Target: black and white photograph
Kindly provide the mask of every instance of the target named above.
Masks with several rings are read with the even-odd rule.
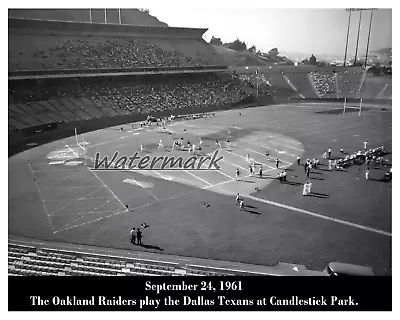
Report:
[[[392,2],[340,2],[334,9],[312,1],[311,7],[268,7],[269,3],[230,3],[140,3],[131,2],[98,3],[111,8],[87,8],[93,2],[30,3],[8,4],[8,207],[8,291],[9,311],[81,311],[85,310],[164,311],[392,311],[392,153]],[[99,277],[113,289],[95,291]],[[19,299],[21,286],[28,287]],[[132,292],[125,285],[138,288]]]

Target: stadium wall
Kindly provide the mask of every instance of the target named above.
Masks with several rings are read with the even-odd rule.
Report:
[[[50,20],[84,22],[90,22],[90,12],[88,8],[83,9],[8,9],[8,17],[15,18]],[[124,24],[150,26],[169,27],[166,23],[160,21],[155,17],[146,12],[144,12],[138,9],[121,9],[121,19]],[[92,21],[99,23],[105,22],[104,10],[106,10],[107,16],[107,22],[113,24],[119,24],[119,14],[117,9],[91,9],[92,17]]]
[[[119,24],[92,23],[82,22],[44,21],[46,20],[27,19],[21,18],[8,18],[9,35],[23,29],[32,31],[36,30],[61,33],[94,33],[98,34],[105,33],[115,33],[119,35],[125,34],[136,37],[157,38],[195,39],[200,40],[207,29],[182,28],[150,26],[139,26]]]
[[[201,108],[187,108],[174,111],[166,111],[154,113],[124,115],[111,117],[107,117],[67,123],[63,122],[43,125],[24,129],[19,131],[9,133],[8,140],[8,156],[10,157],[16,154],[36,146],[48,143],[74,135],[75,127],[79,133],[83,133],[102,129],[123,124],[144,121],[148,115],[158,118],[174,115],[184,115],[195,114],[201,112],[205,113],[219,111],[273,105],[287,103],[316,102],[318,103],[325,102],[343,102],[344,99],[311,99],[304,100],[300,99],[275,99],[271,97],[259,97],[249,96],[236,103],[221,105],[213,105]],[[365,100],[364,103],[368,103],[372,102],[384,105],[390,105],[392,101],[382,100]],[[358,104],[359,99],[348,99],[347,102]],[[41,130],[40,134],[35,132]]]

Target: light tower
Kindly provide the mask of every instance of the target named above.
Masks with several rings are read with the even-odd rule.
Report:
[[[349,16],[347,32],[346,46],[345,53],[344,66],[346,66],[347,52],[349,33],[351,16],[351,12],[355,11],[359,11],[360,13],[358,28],[357,39],[356,48],[355,53],[354,64],[356,64],[357,60],[358,47],[359,41],[360,30],[362,14],[362,11],[371,11],[370,23],[369,28],[368,40],[367,47],[367,51],[366,55],[368,55],[368,51],[370,35],[372,23],[372,11],[377,9],[369,8],[351,8],[345,10],[349,12]],[[366,67],[366,63],[365,61],[365,65]]]

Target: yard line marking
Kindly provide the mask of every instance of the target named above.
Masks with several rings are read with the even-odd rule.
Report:
[[[55,210],[50,213],[49,212],[49,216],[53,216],[55,212],[56,212],[64,208],[65,208],[73,203],[74,201],[77,202],[81,200],[82,200],[82,198],[87,196],[95,192],[96,192],[102,188],[104,187],[102,185],[101,187],[95,190],[90,192],[91,193],[88,193],[82,197],[80,198],[75,198],[74,200],[70,201],[65,205],[60,207],[60,206],[55,209]]]
[[[256,197],[249,195],[243,195],[243,197],[268,204],[279,207],[305,214],[322,219],[346,225],[360,229],[368,231],[387,236],[391,237],[393,235],[389,232],[369,227],[354,223],[339,219],[312,212],[310,211],[294,207],[276,202]]]
[[[246,171],[250,170],[249,169],[248,167],[247,169],[241,166],[234,163],[228,161],[224,159],[222,159],[222,161],[227,163],[233,166],[238,167]]]
[[[81,213],[80,217],[79,217],[71,222],[63,226],[63,227],[67,227],[69,226],[78,220],[84,217],[86,215],[82,214]],[[111,199],[107,201],[101,205],[93,209],[94,213],[95,211],[95,210],[100,208],[111,201],[115,199]]]
[[[52,230],[54,231],[53,224],[52,226],[51,220],[49,216],[48,211],[43,198],[42,194],[32,171],[31,166],[28,160],[28,166],[30,170],[32,176],[34,180],[36,187],[37,190],[43,205],[45,212],[46,215],[50,224]]]
[[[132,177],[128,178],[132,180],[145,191],[157,200],[159,200],[159,199],[144,187],[137,181],[133,178]]]
[[[74,168],[72,167],[69,169],[62,169],[56,170],[58,169],[54,170],[38,170],[32,171],[33,173],[42,172],[62,172],[67,171],[71,172]],[[80,172],[80,170],[76,170],[76,172]]]
[[[231,151],[227,151],[223,150],[224,151],[231,154],[235,155],[242,158],[246,159],[246,157],[239,155]],[[257,163],[261,163],[263,165],[272,169],[276,169],[272,167],[259,161],[257,161]]]
[[[117,212],[107,216],[103,217],[90,221],[78,225],[67,227],[69,228],[60,229],[53,232],[54,233],[56,233],[64,231],[84,225],[108,218],[131,211],[131,212],[137,209],[138,209],[163,202],[169,200],[173,200],[188,194],[215,187],[228,183],[235,181],[237,180],[235,178],[234,180],[230,180],[219,183],[212,185],[207,186],[199,189],[195,189],[179,195],[153,202],[133,208],[129,209],[127,209],[124,211]],[[250,177],[250,175],[246,175],[248,176],[242,177],[245,178]],[[265,172],[269,171],[271,170],[265,170],[267,171]]]
[[[304,150],[291,146],[281,143],[274,142],[273,139],[265,139],[267,140],[274,144],[285,146],[285,147],[290,148],[297,150],[301,152],[304,152]],[[265,136],[249,140],[247,140],[247,142],[254,141],[262,140],[266,138],[277,138],[279,139],[279,137],[275,136],[268,135],[270,136]],[[281,140],[289,141],[293,141],[294,140],[290,140],[282,139],[281,137]],[[244,141],[243,139],[242,141]]]
[[[55,182],[49,185],[46,185],[46,189],[47,188],[53,187],[52,188],[59,183],[70,178],[80,172],[81,171],[78,171],[74,172],[74,173],[63,178]],[[86,181],[88,180],[83,180]]]
[[[99,185],[95,185],[97,186],[79,186],[69,187],[65,189],[67,190],[64,190],[56,194],[54,197],[56,197],[69,191],[72,189],[87,188],[95,188],[99,187]],[[103,186],[100,186],[101,187],[96,190],[99,190],[101,188],[103,188]]]
[[[90,211],[86,212],[70,213],[66,213],[54,215],[54,217],[63,216],[83,215],[88,215],[106,213],[112,212],[114,213],[117,211],[113,210],[107,210],[105,211]]]
[[[209,185],[212,185],[210,183],[203,179],[193,174],[187,170],[184,170],[184,172],[185,172],[204,182]]]
[[[273,150],[279,153],[281,153],[281,150],[278,150],[269,146],[266,146],[259,143],[256,144],[251,141],[255,141],[254,140],[250,141],[246,140],[239,140],[239,141],[248,143],[258,146],[260,146],[267,149]],[[283,154],[294,157],[298,158],[297,157],[297,155],[289,154],[291,153],[284,152]]]
[[[245,150],[255,153],[259,154],[263,156],[264,156],[266,155],[259,152],[246,148],[244,148]],[[279,159],[280,162],[283,162],[288,164],[291,165],[292,163]],[[276,160],[277,158],[270,156],[268,157],[273,158]]]
[[[94,174],[99,181],[104,185],[115,198],[116,199],[120,202],[123,207],[125,208],[125,205],[114,193],[99,177],[94,171],[90,170],[89,171],[93,174]],[[72,149],[70,150],[75,153]]]

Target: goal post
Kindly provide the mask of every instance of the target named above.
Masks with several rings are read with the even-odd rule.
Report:
[[[347,113],[346,112],[346,108],[347,98],[344,99],[343,114]]]
[[[85,162],[85,165],[87,165],[87,150],[88,146],[90,149],[90,143],[85,141],[84,133],[80,134],[81,138],[79,138],[77,133],[77,129],[75,128],[74,130],[77,147],[80,151],[80,154],[83,154],[83,158]],[[82,140],[81,141],[81,142],[78,141]]]
[[[359,111],[359,116],[361,116],[362,104],[362,98],[360,98],[360,102]]]

